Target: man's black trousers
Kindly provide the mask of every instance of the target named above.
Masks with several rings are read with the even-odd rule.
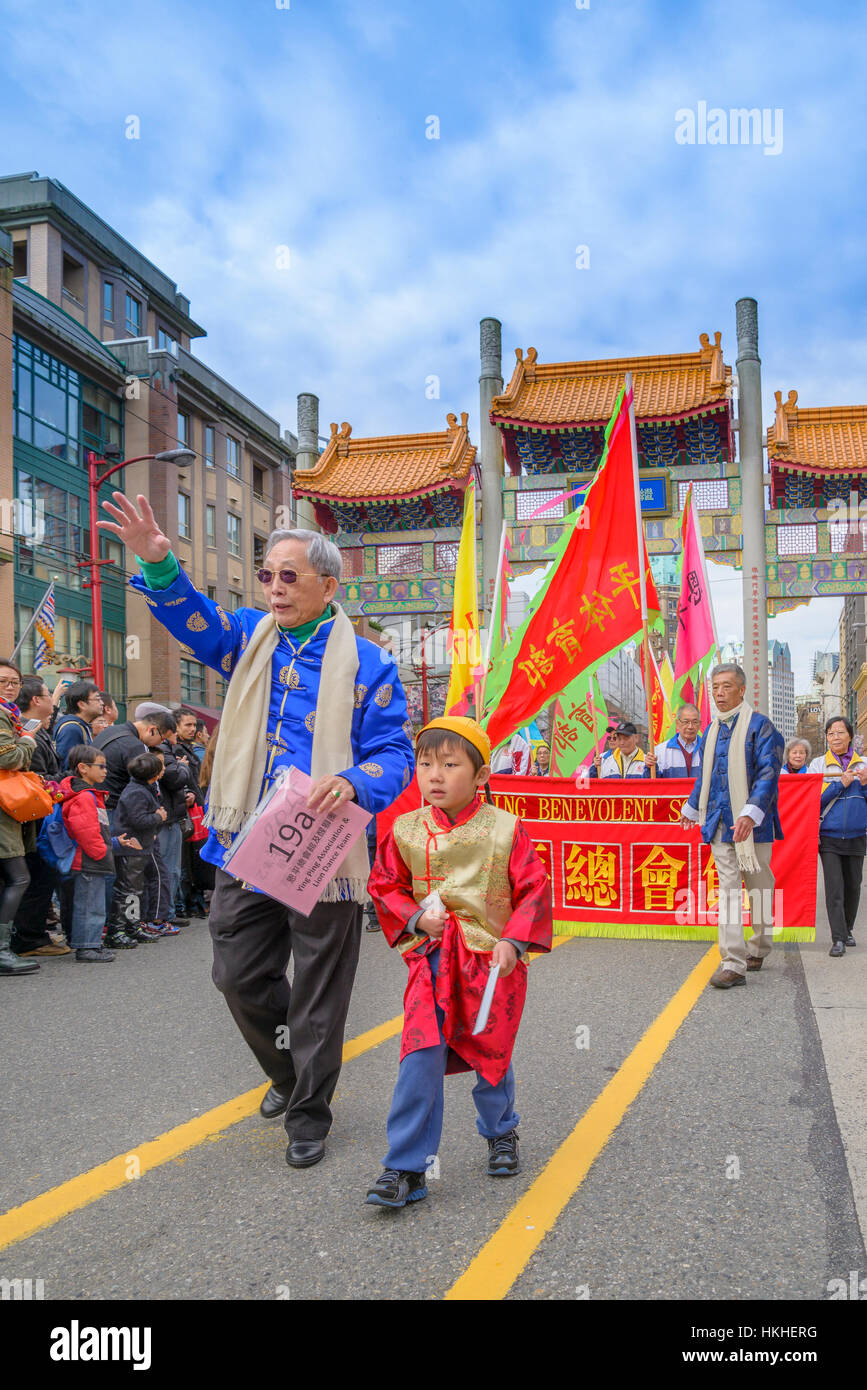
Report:
[[[263,894],[250,891],[219,868],[208,921],[214,949],[213,982],[224,995],[243,1037],[274,1084],[292,1093],[284,1124],[290,1139],[316,1140],[326,1138],[332,1122],[330,1104],[340,1072],[346,1018],[359,955],[362,919],[360,903],[320,903],[306,918]],[[295,962],[292,987],[286,976],[290,955]]]

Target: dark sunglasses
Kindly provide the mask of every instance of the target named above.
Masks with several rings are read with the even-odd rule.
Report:
[[[262,568],[256,571],[256,578],[264,585],[272,583],[275,577],[279,577],[282,583],[289,585],[295,584],[300,577],[324,577],[316,572],[299,572],[292,569],[282,569],[276,572],[266,568]]]

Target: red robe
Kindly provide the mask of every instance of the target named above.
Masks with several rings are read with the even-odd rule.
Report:
[[[447,912],[445,931],[440,942],[421,934],[404,952],[410,972],[405,993],[401,1058],[415,1050],[439,1044],[435,1002],[444,1012],[443,1035],[450,1048],[446,1073],[473,1069],[496,1085],[508,1070],[526,993],[527,967],[520,959],[507,979],[498,979],[486,1028],[475,1038],[472,1033],[491,965],[491,952],[469,949],[456,916]],[[512,913],[501,936],[530,945],[534,951],[549,952],[552,940],[551,883],[526,831],[516,823],[508,865]],[[399,851],[391,828],[381,840],[369,884],[383,931],[391,947],[407,940],[406,923],[418,910],[411,871]],[[452,821],[438,808],[428,808],[435,822],[446,831],[471,819],[481,806],[478,796]],[[438,948],[440,956],[435,989],[427,957]],[[426,896],[419,887],[418,898]]]

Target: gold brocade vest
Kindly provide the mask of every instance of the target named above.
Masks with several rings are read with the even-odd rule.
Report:
[[[482,803],[476,813],[461,825],[442,828],[435,820],[432,808],[427,807],[401,815],[394,821],[393,833],[399,852],[413,875],[412,892],[418,904],[433,890],[438,891],[447,910],[456,916],[467,948],[476,952],[490,952],[500,938],[512,914],[512,899],[508,868],[515,833],[516,817],[488,803]],[[409,941],[402,949],[408,949],[416,943]]]

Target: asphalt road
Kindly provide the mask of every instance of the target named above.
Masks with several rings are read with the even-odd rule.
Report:
[[[399,1040],[394,1036],[345,1063],[335,1101],[335,1122],[324,1163],[302,1172],[285,1166],[283,1125],[252,1115],[0,1253],[0,1277],[43,1279],[46,1299],[440,1299],[458,1279],[706,952],[706,944],[573,939],[531,966],[529,998],[516,1052],[523,1172],[514,1181],[485,1176],[486,1146],[476,1133],[468,1076],[449,1078],[439,1177],[429,1182],[429,1199],[395,1214],[362,1205],[385,1150],[384,1125],[397,1068]],[[778,945],[765,969],[735,991],[705,990],[551,1231],[514,1280],[510,1299],[828,1299],[827,1281],[867,1267],[845,1154],[800,948]],[[115,965],[85,969],[70,957],[48,960],[36,976],[0,982],[2,1066],[0,1210],[10,1209],[258,1085],[262,1079],[212,984],[207,926],[197,922],[176,938],[120,955]],[[379,935],[366,933],[346,1037],[350,1039],[399,1014],[405,968]],[[589,1028],[589,1047],[576,1048],[576,1028]]]

